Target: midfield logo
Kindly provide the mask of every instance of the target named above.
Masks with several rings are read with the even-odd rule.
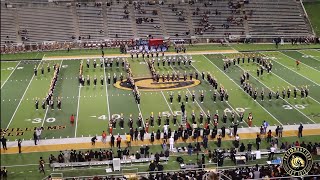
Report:
[[[313,164],[313,161],[311,153],[306,149],[302,147],[293,147],[289,149],[288,149],[284,155],[283,160],[283,166],[285,171],[289,174],[293,176],[303,176],[307,174],[311,169]]]

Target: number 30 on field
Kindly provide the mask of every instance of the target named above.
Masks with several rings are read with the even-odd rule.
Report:
[[[34,118],[34,120],[33,118],[31,122],[34,123],[40,123],[44,120],[41,118]],[[52,117],[48,118],[45,120],[45,121],[49,123],[55,122],[56,119]]]
[[[294,108],[301,109],[305,109],[305,105],[304,105],[297,104],[293,106],[287,105],[283,105],[282,107],[287,110],[294,109]]]

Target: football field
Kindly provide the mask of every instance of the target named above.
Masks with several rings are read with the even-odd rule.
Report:
[[[268,51],[224,54],[192,55],[192,64],[181,65],[155,64],[155,70],[161,74],[186,73],[189,81],[189,73],[199,73],[199,81],[194,80],[190,83],[174,82],[173,84],[163,83],[156,84],[151,82],[151,74],[146,61],[141,58],[127,58],[131,68],[136,83],[140,82],[141,104],[137,104],[131,90],[120,88],[113,83],[113,77],[116,73],[118,81],[121,73],[126,77],[126,72],[122,66],[116,67],[115,62],[112,67],[100,67],[100,58],[90,58],[90,68],[86,66],[87,59],[80,56],[76,59],[1,61],[1,134],[6,134],[10,142],[20,138],[27,140],[32,139],[35,128],[43,127],[42,137],[46,139],[76,137],[90,137],[94,135],[101,135],[102,131],[108,131],[110,118],[117,120],[117,126],[112,132],[122,134],[129,133],[128,121],[131,114],[134,122],[133,128],[138,128],[137,121],[139,113],[141,113],[144,125],[149,120],[152,112],[155,118],[154,126],[149,128],[149,132],[163,129],[167,117],[169,114],[171,132],[177,130],[181,122],[181,105],[178,101],[178,94],[180,94],[183,103],[187,94],[189,99],[186,107],[187,121],[192,124],[191,115],[194,111],[199,128],[204,126],[199,121],[200,112],[204,112],[204,123],[209,113],[212,120],[213,114],[218,113],[221,120],[225,111],[228,117],[226,128],[231,125],[231,112],[235,112],[236,117],[239,121],[239,113],[244,112],[244,120],[239,127],[249,127],[246,120],[250,112],[254,115],[253,126],[260,127],[264,120],[273,125],[315,124],[320,122],[320,50],[308,50]],[[249,54],[266,58],[274,64],[271,74],[266,72],[261,76],[257,76],[256,72],[258,65],[251,61],[230,66],[225,72],[223,68],[224,60],[228,58],[232,59],[238,56],[248,55]],[[53,74],[53,64],[60,64],[61,68],[56,87],[53,94],[55,105],[53,110],[48,105],[42,110],[41,103],[47,94]],[[213,101],[213,94],[215,90],[207,81],[200,76],[202,72],[209,73],[217,79],[218,89],[223,86],[228,92],[230,100],[221,102],[218,93],[216,102]],[[240,77],[244,71],[249,72],[250,76],[249,82],[258,92],[258,97],[256,101],[245,92],[240,83]],[[83,74],[85,78],[89,75],[91,79],[91,85],[80,86],[78,81],[80,62],[84,63]],[[309,98],[300,98],[300,87],[309,88]],[[291,97],[282,99],[281,91],[285,89],[291,89]],[[119,128],[119,120],[122,113],[125,121],[124,129]],[[58,96],[62,101],[62,110],[58,110],[56,106]],[[292,98],[294,86],[298,88],[298,94],[296,99]],[[265,101],[260,100],[260,92],[263,88],[265,93]],[[71,113],[75,115],[75,123],[71,125],[70,120]],[[177,125],[173,124],[173,114],[177,114]],[[35,107],[35,99],[39,99],[39,111]],[[280,97],[277,101],[274,94],[279,89]],[[97,77],[97,86],[93,85],[93,77]],[[269,102],[268,91],[273,92],[272,98]],[[93,60],[97,60],[97,67],[93,68]],[[34,68],[38,68],[38,75],[34,76]],[[107,76],[111,76],[111,84],[107,83]],[[170,103],[170,93],[173,93],[173,103]],[[202,92],[205,100],[201,103],[200,96]],[[161,117],[161,125],[157,121],[159,113]],[[299,60],[301,63],[297,68],[295,60]],[[195,96],[195,102],[191,99],[193,92]],[[224,124],[219,119],[219,128]],[[47,72],[47,66],[51,66],[51,71]],[[183,54],[169,56],[183,57]],[[43,66],[45,74],[40,74]],[[104,77],[102,86],[99,80]],[[214,126],[211,120],[210,129]]]

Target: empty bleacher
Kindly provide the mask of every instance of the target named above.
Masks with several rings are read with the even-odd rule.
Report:
[[[104,21],[103,16],[102,7],[96,7],[91,4],[89,5],[80,5],[82,6],[76,8],[78,21],[79,32],[82,39],[86,39],[95,40],[103,39],[105,38],[104,33],[105,32],[104,27]]]
[[[68,41],[72,40],[72,35],[73,37],[75,31],[74,27],[74,23],[72,13],[69,7],[63,6],[55,6],[45,5],[43,6],[28,6],[18,7],[17,10],[19,22],[19,30],[27,30],[27,35],[28,39],[27,42],[33,42],[54,41]]]
[[[12,9],[8,9],[4,7],[1,6],[1,45],[2,45],[7,41],[11,42],[16,43],[16,24],[14,18],[14,12]]]
[[[244,5],[246,12],[252,11],[252,15],[248,15],[248,23],[250,35],[255,36],[273,36],[277,35],[282,36],[292,36],[296,37],[303,36],[307,36],[309,33],[304,19],[304,15],[300,13],[299,9],[300,3],[292,0],[284,0],[280,1],[276,0],[256,0],[254,1],[250,1],[250,3]]]

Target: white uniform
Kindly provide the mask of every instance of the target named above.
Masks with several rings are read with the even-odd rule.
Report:
[[[170,147],[170,151],[173,151],[174,147],[174,138],[172,137],[170,137],[169,141]]]

